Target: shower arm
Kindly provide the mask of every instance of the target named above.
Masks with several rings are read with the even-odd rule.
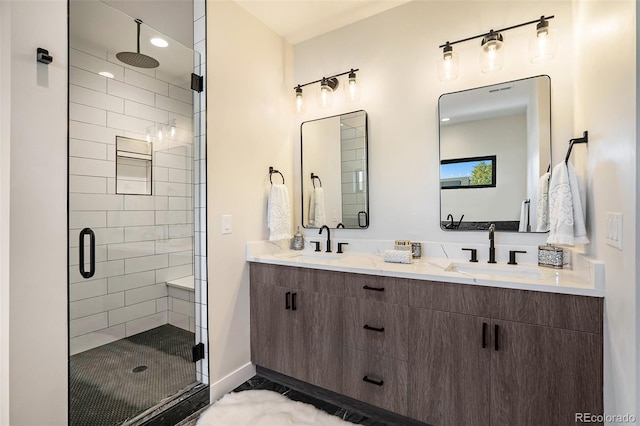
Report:
[[[141,26],[142,22],[141,20],[136,18],[135,21],[137,24],[137,53],[140,53],[140,44]]]

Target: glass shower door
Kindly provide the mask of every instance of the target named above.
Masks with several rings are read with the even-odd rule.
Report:
[[[197,134],[199,114],[193,112],[200,105],[199,94],[191,88],[194,65],[201,62],[193,50],[184,46],[102,2],[70,1],[69,100],[69,273],[70,423],[74,425],[131,424],[174,396],[183,395],[198,386],[194,356],[196,321],[194,276],[194,154],[199,149]],[[151,61],[136,63],[135,53],[155,59],[160,65],[155,68],[142,68],[138,65],[154,65]],[[169,44],[165,48],[150,44],[150,38],[162,38]]]

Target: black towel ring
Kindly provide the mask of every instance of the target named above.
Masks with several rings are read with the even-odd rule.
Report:
[[[565,164],[569,161],[572,150],[574,144],[587,143],[588,143],[588,131],[584,131],[583,133],[583,137],[581,138],[575,138],[570,140],[568,150],[565,159]]]
[[[312,183],[314,188],[316,188],[315,184],[315,180],[316,178],[319,182],[321,188],[322,187],[322,183],[321,180],[318,175],[315,175],[312,171],[311,173],[311,177]]]
[[[272,178],[272,174],[277,173],[278,175],[279,173],[282,178],[283,184],[285,184],[285,180],[283,174],[279,171],[270,166],[269,169],[269,175],[270,183],[273,184]]]

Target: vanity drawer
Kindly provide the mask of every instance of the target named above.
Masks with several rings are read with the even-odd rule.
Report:
[[[456,313],[488,317],[492,317],[495,307],[496,294],[494,292],[495,288],[481,286],[439,282],[416,280],[409,280],[409,305],[416,307]]]
[[[408,366],[407,362],[384,357],[345,347],[344,352],[343,387],[343,394],[356,399],[403,415],[407,414],[407,382]]]
[[[375,354],[407,361],[408,357],[408,306],[384,303],[347,297],[344,306],[344,341],[346,346]]]
[[[345,296],[355,297],[359,299],[372,300],[382,302],[407,305],[407,279],[358,274],[345,274]]]
[[[278,265],[257,263],[250,263],[250,279],[252,283],[278,286],[304,290],[320,293],[342,296],[344,293],[344,273],[338,272],[296,267]]]
[[[599,334],[603,334],[603,299],[594,297],[523,290],[496,288],[495,290],[497,305],[493,318],[551,327]]]

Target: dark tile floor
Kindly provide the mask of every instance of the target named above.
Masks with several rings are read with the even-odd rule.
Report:
[[[191,349],[194,343],[194,334],[170,325],[165,325],[70,357],[70,425],[75,426],[110,426],[123,423],[196,382],[195,364],[191,362]]]

